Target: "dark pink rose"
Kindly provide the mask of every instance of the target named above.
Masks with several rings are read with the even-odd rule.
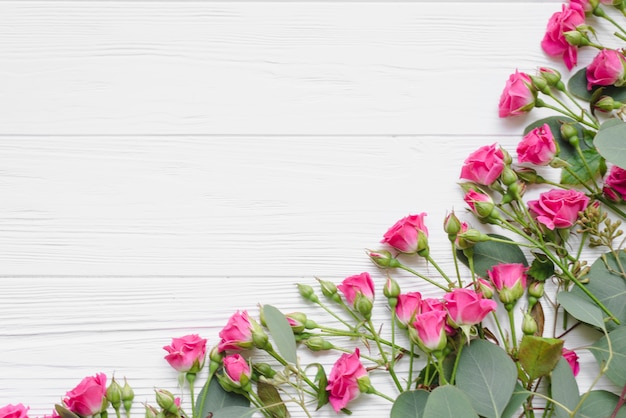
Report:
[[[481,295],[470,289],[458,288],[444,295],[445,305],[451,320],[458,326],[467,325],[474,325],[479,323],[491,312],[496,310],[497,305],[495,301],[488,299],[484,299]]]
[[[500,299],[503,303],[508,304],[514,303],[524,294],[527,284],[527,277],[526,273],[529,268],[520,263],[504,263],[493,266],[487,273],[490,279],[497,291]]]
[[[428,236],[428,230],[424,222],[425,213],[421,213],[416,215],[409,215],[399,220],[385,233],[381,243],[386,243],[402,253],[413,254],[424,248],[424,241]]]
[[[349,304],[354,304],[357,297],[360,294],[366,298],[373,301],[374,297],[374,285],[369,273],[365,272],[348,277],[340,284],[336,286],[344,295]]]
[[[568,43],[563,33],[575,30],[577,26],[584,24],[585,20],[585,15],[584,10],[581,5],[574,3],[568,7],[562,4],[562,10],[553,14],[549,20],[547,27],[546,33],[541,43],[542,48],[548,55],[555,56],[562,56],[567,67],[570,71],[577,63],[577,47]]]
[[[465,179],[483,185],[489,185],[495,182],[499,177],[503,170],[505,165],[504,160],[504,155],[499,146],[495,144],[484,146],[473,152],[466,158],[462,167],[460,178]]]
[[[603,191],[606,196],[610,199],[617,202],[624,200],[626,200],[626,170],[614,165],[611,168],[607,176],[604,181],[604,186]]]
[[[15,405],[9,404],[5,406],[0,408],[0,418],[28,418],[27,412],[29,408],[20,403]]]
[[[246,311],[240,312],[238,311],[231,316],[226,325],[219,333],[221,340],[218,345],[218,352],[229,351],[238,351],[251,348],[253,346],[252,325],[248,314]]]
[[[409,329],[409,335],[412,341],[418,345],[424,352],[430,352],[442,350],[447,345],[447,337],[445,329],[447,314],[445,310],[435,310],[427,312],[421,313],[416,316],[414,321]]]
[[[239,354],[232,354],[224,357],[223,362],[224,368],[226,375],[230,378],[232,382],[241,386],[245,386],[250,381],[251,375],[251,371],[247,361]]]
[[[67,392],[63,401],[66,407],[73,412],[81,416],[89,416],[100,413],[103,409],[103,405],[106,401],[106,374],[100,373],[95,376],[90,376],[86,377],[73,389]]]
[[[397,304],[395,308],[396,317],[400,323],[405,327],[409,325],[413,321],[415,317],[419,312],[422,298],[420,292],[411,292],[404,294],[400,294],[397,299]]]
[[[536,97],[537,93],[528,74],[517,71],[510,75],[501,94],[498,107],[499,111],[499,117],[517,116],[529,112],[535,105]]]
[[[201,370],[204,364],[207,340],[201,338],[196,333],[178,338],[173,338],[171,345],[162,347],[169,353],[164,357],[170,365],[176,370],[180,372],[189,372],[196,373]]]
[[[444,303],[440,300],[435,298],[423,298],[420,304],[419,312],[424,313],[434,311],[441,311],[446,312]]]
[[[622,53],[616,50],[606,49],[602,49],[595,57],[586,70],[586,77],[588,82],[587,89],[591,90],[594,85],[607,86],[618,84],[624,79],[625,69],[625,59]]]
[[[541,166],[549,164],[556,154],[557,150],[556,144],[548,123],[530,130],[518,145],[517,149],[518,159],[518,163],[530,163]]]
[[[529,201],[528,205],[530,212],[536,216],[537,221],[544,225],[551,230],[558,228],[569,228],[576,222],[579,213],[585,210],[589,202],[589,198],[584,193],[573,190],[554,189],[547,192],[541,193],[538,200]]]
[[[572,370],[574,376],[577,376],[579,372],[580,368],[579,363],[579,358],[575,351],[564,348],[562,350],[562,355],[568,363]]]
[[[360,393],[358,380],[368,378],[366,368],[360,363],[360,353],[358,348],[355,348],[355,352],[351,354],[343,353],[333,366],[328,378],[328,384],[325,390],[329,391],[329,401],[334,410],[337,412],[346,407],[348,403],[356,398]]]

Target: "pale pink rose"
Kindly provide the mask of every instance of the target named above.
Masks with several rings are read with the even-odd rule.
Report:
[[[603,190],[604,194],[612,200],[618,202],[626,199],[626,170],[614,165],[611,168],[607,176],[604,181],[604,186]]]
[[[418,314],[409,330],[409,335],[413,342],[417,343],[422,350],[426,352],[430,352],[442,350],[446,346],[447,341],[445,325],[446,325],[447,312],[443,310],[435,310]]]
[[[428,230],[424,222],[425,213],[421,213],[416,215],[409,215],[399,220],[385,233],[381,243],[386,243],[402,253],[414,254],[424,246],[423,239],[425,238],[420,239],[420,231],[424,237],[428,237]]]
[[[536,216],[537,221],[544,225],[551,230],[558,228],[568,228],[572,226],[578,218],[578,213],[584,211],[589,202],[589,198],[583,193],[575,190],[552,189],[539,195],[539,199],[527,202],[530,212]]]
[[[374,285],[369,273],[365,272],[348,277],[340,284],[336,286],[344,295],[349,304],[354,304],[357,297],[360,294],[366,298],[373,301],[374,297]]]
[[[360,361],[360,353],[358,348],[355,348],[355,352],[351,354],[343,353],[335,363],[328,377],[328,384],[325,390],[329,391],[329,401],[334,410],[337,412],[346,407],[348,403],[356,398],[360,393],[358,381],[360,379],[367,378],[367,371]]]
[[[579,359],[578,355],[575,352],[575,351],[564,348],[562,350],[562,355],[568,363],[570,367],[572,370],[574,376],[577,376],[580,370]]]
[[[503,303],[508,304],[516,302],[524,293],[527,285],[527,267],[520,263],[502,263],[494,266],[487,272],[490,279],[497,291],[500,299]]]
[[[501,94],[498,107],[499,111],[499,116],[501,118],[520,115],[528,112],[535,106],[536,96],[536,91],[532,85],[531,77],[527,74],[516,70],[513,74],[510,75]]]
[[[530,163],[541,166],[549,164],[556,154],[557,150],[556,144],[548,123],[530,130],[523,138],[517,147],[518,163]]]
[[[602,49],[595,57],[586,70],[586,77],[588,82],[587,89],[591,90],[594,85],[603,86],[608,86],[616,84],[624,79],[625,71],[625,59],[622,53],[616,50],[606,49]]]
[[[28,418],[28,410],[29,408],[20,403],[15,405],[9,404],[0,408],[0,418]]]
[[[574,3],[568,6],[562,4],[562,10],[553,14],[549,20],[547,27],[546,33],[541,43],[542,48],[548,55],[555,56],[562,56],[567,67],[570,71],[577,63],[577,47],[569,44],[566,39],[564,33],[575,30],[577,26],[579,26],[585,23],[585,15],[584,10],[581,5]]]
[[[239,354],[232,354],[224,357],[223,362],[225,372],[232,381],[237,384],[243,385],[247,384],[250,380],[251,376],[251,371],[247,361]]]
[[[218,352],[229,351],[238,351],[251,348],[253,346],[252,325],[248,314],[246,311],[240,312],[238,311],[230,317],[226,325],[219,333],[221,340],[218,345]]]
[[[499,146],[495,144],[480,147],[479,149],[471,153],[465,160],[461,170],[460,178],[468,180],[483,185],[489,185],[495,182],[499,177],[503,170],[505,165],[504,160],[504,155]]]
[[[397,299],[397,304],[395,308],[396,317],[400,323],[405,327],[412,322],[414,318],[419,312],[422,298],[421,293],[417,292],[411,292],[404,294],[400,294]]]
[[[93,415],[99,413],[103,410],[103,405],[106,400],[106,374],[100,373],[95,376],[90,376],[86,377],[73,389],[67,392],[63,401],[66,407],[71,411],[83,417]]]
[[[465,325],[475,325],[479,323],[491,312],[496,310],[497,305],[495,301],[489,299],[485,299],[478,293],[470,289],[458,288],[444,295],[445,305],[451,320],[458,326]]]
[[[192,334],[177,338],[173,338],[171,344],[162,348],[168,352],[164,359],[176,370],[180,372],[189,372],[196,373],[201,370],[204,364],[207,340],[202,338],[196,334]]]

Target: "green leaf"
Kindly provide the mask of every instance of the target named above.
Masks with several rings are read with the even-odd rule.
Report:
[[[561,358],[552,372],[550,380],[551,398],[555,401],[554,416],[558,418],[571,418],[568,412],[556,403],[564,406],[571,411],[575,409],[580,399],[579,389],[569,363],[563,358]]]
[[[546,375],[552,371],[562,356],[563,341],[558,339],[525,335],[522,339],[519,349],[518,357],[521,365],[532,381]]]
[[[573,74],[568,81],[567,86],[568,90],[575,96],[589,102],[594,94],[598,89],[602,88],[602,95],[610,96],[614,99],[620,101],[626,101],[626,87],[605,86],[607,87],[594,86],[591,90],[587,90],[586,67]]]
[[[608,366],[608,370],[606,373],[606,377],[615,384],[621,387],[626,386],[626,326],[622,326],[612,331],[608,334],[611,343],[612,357]],[[602,367],[608,362],[611,352],[606,335],[593,344],[589,349],[595,357],[598,364]]]
[[[596,296],[621,323],[622,325],[626,325],[626,303],[623,302],[626,298],[626,280],[617,273],[620,271],[620,265],[626,267],[626,253],[619,252],[619,264],[612,253],[608,253],[596,260],[592,265],[589,274],[585,277],[589,279],[589,283],[584,285],[589,292]],[[592,304],[591,300],[579,287],[573,287],[570,293],[584,297]],[[607,330],[611,331],[618,326],[614,321],[608,321],[606,325]]]
[[[80,418],[79,416],[62,405],[58,404],[55,404],[55,409],[58,414],[59,414],[60,418]]]
[[[575,293],[567,292],[559,292],[557,296],[557,300],[569,314],[578,320],[601,329],[605,329],[605,326],[601,309],[588,298]]]
[[[248,418],[252,417],[257,410],[253,408],[240,406],[229,406],[218,410],[214,412],[211,418]]]
[[[258,380],[257,385],[257,393],[262,402],[265,407],[265,411],[269,412],[274,418],[289,418],[290,415],[275,386]]]
[[[529,395],[532,395],[532,392],[524,389],[519,382],[516,382],[515,388],[512,395],[510,400],[502,414],[502,418],[510,418],[514,416],[519,416],[519,412],[520,408]]]
[[[476,243],[472,248],[473,250],[474,266],[476,274],[482,277],[487,277],[487,271],[497,264],[506,263],[520,263],[528,267],[528,263],[524,254],[520,248],[514,244],[507,244],[499,242],[488,241]],[[458,255],[459,259],[467,266],[469,266],[469,261],[463,252],[459,250]],[[504,236],[496,234],[486,234],[492,237],[502,240],[513,241]]]
[[[616,407],[620,397],[608,391],[600,390],[595,390],[590,392],[579,410],[579,414],[581,418],[611,417]],[[626,405],[623,405],[619,410],[615,418],[626,418]]]
[[[198,395],[196,401],[196,409],[201,417],[206,417],[215,412],[224,408],[232,406],[247,408],[250,404],[249,400],[242,395],[225,391],[216,379],[210,377],[205,384],[201,391]]]
[[[584,160],[577,154],[567,159],[570,164],[570,168],[575,174],[575,176],[568,171],[569,170],[562,169],[561,176],[561,184],[574,185],[581,184],[581,180],[584,183],[601,175],[604,168],[604,160],[600,154],[594,149],[587,149],[582,151]],[[584,161],[588,162],[586,167]],[[588,165],[589,171],[587,168]]]
[[[611,120],[611,123],[606,123],[602,124],[594,140],[594,144],[596,147],[598,152],[608,161],[622,168],[626,168],[626,123],[622,122],[618,123]]]
[[[317,367],[317,372],[314,381],[318,388],[317,399],[317,403],[316,410],[318,410],[329,402],[329,394],[326,388],[328,383],[326,373],[322,365],[318,363],[312,363],[307,366],[306,369],[313,367]]]
[[[293,364],[297,363],[295,338],[292,330],[284,314],[281,313],[278,309],[271,305],[262,305],[263,312],[267,326],[279,352],[285,360]]]
[[[533,253],[534,257],[535,257],[532,262],[527,274],[533,278],[538,281],[544,281],[549,278],[553,276],[555,271],[554,264],[545,254],[537,253]]]
[[[472,405],[466,394],[455,386],[448,385],[439,387],[429,394],[424,411],[424,418],[478,418],[477,413],[473,410]]]
[[[430,393],[424,390],[413,390],[401,393],[396,399],[391,410],[390,418],[418,418],[424,416],[424,410]]]
[[[492,343],[482,340],[473,340],[469,346],[464,347],[460,357],[456,376],[456,385],[468,395],[475,410],[479,415],[489,418],[501,416],[511,397],[517,380],[517,367],[503,349]]]

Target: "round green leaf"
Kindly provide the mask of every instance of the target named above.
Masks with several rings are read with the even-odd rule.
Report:
[[[584,418],[611,417],[616,407],[619,400],[618,396],[610,392],[601,390],[590,391],[579,411],[579,417]],[[626,405],[623,405],[619,410],[615,416],[615,418],[626,418]]]
[[[575,96],[589,102],[596,91],[601,88],[602,90],[601,94],[612,97],[614,99],[620,101],[626,101],[626,87],[604,86],[605,87],[595,86],[590,90],[587,90],[586,67],[578,71],[569,78],[567,85],[568,90]]]
[[[520,263],[528,267],[528,263],[524,254],[520,248],[514,244],[507,244],[499,242],[487,241],[476,243],[473,247],[474,266],[476,274],[482,277],[487,277],[487,271],[497,264],[508,263]],[[468,258],[460,250],[457,255],[462,262],[467,266],[469,266]],[[496,234],[486,234],[492,237],[513,242],[507,237]]]
[[[591,301],[588,297],[584,297],[577,293],[565,292],[560,292],[557,296],[558,301],[569,314],[580,321],[601,329],[605,328],[602,311],[598,306]]]
[[[429,395],[424,411],[424,418],[478,418],[477,414],[473,409],[467,395],[462,391],[456,387],[449,385],[441,386],[436,389]]]
[[[295,337],[291,328],[284,314],[281,313],[278,309],[271,305],[263,305],[263,312],[267,326],[276,346],[278,351],[283,357],[287,361],[293,364],[297,362]]]
[[[556,404],[556,402],[571,411],[575,409],[580,399],[579,389],[571,368],[565,359],[561,358],[554,369],[551,374],[551,397],[555,402],[554,416],[558,418],[571,418],[568,412],[562,407]]]
[[[221,409],[213,413],[212,418],[251,418],[257,410],[252,408],[247,407],[235,406],[230,406]]]
[[[221,409],[232,406],[240,407],[248,409],[250,402],[245,396],[224,390],[216,378],[209,378],[200,392],[197,396],[196,403],[196,409],[203,418],[214,412]]]
[[[608,335],[611,343],[612,355],[606,375],[607,378],[620,387],[626,386],[626,326],[622,326],[612,331]],[[606,336],[604,336],[593,344],[590,349],[596,360],[601,367],[609,361],[611,351]]]
[[[401,393],[396,399],[391,410],[390,418],[418,418],[424,416],[424,410],[430,393],[423,390],[413,390]]]
[[[601,155],[608,161],[622,168],[626,168],[626,123],[615,120],[610,120],[609,123],[605,122],[600,128],[594,140],[594,144]]]

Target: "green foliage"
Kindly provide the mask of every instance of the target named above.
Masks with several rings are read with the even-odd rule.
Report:
[[[56,412],[59,414],[60,418],[80,418],[79,416],[62,405],[56,403],[55,408]]]
[[[618,396],[610,392],[602,390],[595,390],[590,392],[579,410],[579,417],[584,418],[612,417],[619,400]],[[626,418],[626,406],[622,406],[614,417],[615,418]]]
[[[513,394],[510,400],[502,414],[502,418],[510,418],[520,416],[518,411],[524,402],[532,392],[526,390],[517,382],[514,389]]]
[[[239,406],[228,406],[217,411],[213,413],[212,418],[248,418],[252,417],[256,410],[252,408]]]
[[[567,85],[569,91],[575,96],[585,101],[590,102],[599,89],[602,89],[601,93],[604,95],[610,96],[614,99],[620,101],[626,101],[626,87],[622,87],[608,86],[604,87],[594,86],[591,90],[587,90],[586,66],[578,71],[569,78]]]
[[[602,312],[600,308],[586,297],[582,296],[581,294],[568,292],[560,292],[557,296],[558,301],[569,314],[580,321],[601,329],[605,328]]]
[[[616,119],[612,119],[602,124],[595,138],[594,143],[599,153],[608,161],[622,168],[626,168],[626,123]]]
[[[257,384],[257,392],[260,399],[266,407],[265,411],[269,413],[274,418],[289,418],[290,415],[275,386],[270,384],[259,381]]]
[[[606,335],[594,343],[590,349],[600,367],[604,367],[610,360],[609,367],[606,373],[607,378],[620,387],[626,386],[626,326],[622,326],[612,331],[608,334],[608,341]]]
[[[506,263],[520,263],[528,267],[528,263],[524,254],[518,245],[489,241],[476,243],[473,247],[473,252],[474,266],[476,274],[482,277],[487,277],[487,271],[497,264]],[[469,260],[461,250],[457,254],[462,263],[469,267]],[[502,240],[513,241],[504,236],[496,234],[487,234],[490,236]]]
[[[466,394],[456,387],[449,385],[436,388],[429,396],[424,411],[424,418],[478,418],[477,413],[473,410],[472,405]]]
[[[318,410],[329,402],[329,394],[326,389],[328,382],[326,373],[322,365],[318,363],[315,363],[308,366],[309,367],[317,367],[317,372],[314,381],[318,387],[317,400],[317,405],[316,410]]]
[[[518,355],[520,363],[530,379],[533,380],[546,375],[552,371],[562,356],[563,341],[558,339],[525,335],[522,339],[519,349]]]
[[[246,409],[249,409],[250,401],[242,395],[225,391],[215,378],[209,378],[206,383],[198,395],[196,401],[196,414],[200,417],[207,417],[211,413],[215,414],[212,416],[216,418],[215,413],[227,407],[238,407]],[[62,417],[65,418],[71,418],[69,417]]]
[[[517,379],[517,368],[511,359],[501,347],[484,340],[476,339],[463,349],[458,366],[456,378],[456,386],[468,395],[475,410],[480,415],[488,418],[501,416],[509,401],[514,390]]]
[[[551,374],[550,383],[551,398],[555,401],[554,412],[554,416],[558,418],[572,418],[570,415],[561,405],[571,411],[575,409],[580,400],[579,389],[571,368],[565,359],[561,358],[554,369]]]
[[[605,162],[601,155],[594,149],[586,149],[582,151],[584,160],[577,154],[569,158],[568,161],[570,164],[570,169],[574,174],[570,173],[570,171],[563,169],[561,173],[561,184],[576,185],[590,181],[599,176],[603,175],[606,170]]]
[[[292,330],[284,314],[281,313],[278,309],[271,305],[263,305],[263,312],[267,326],[279,353],[280,353],[285,360],[293,364],[297,362],[295,337]]]
[[[424,410],[430,393],[423,390],[413,390],[404,392],[397,397],[391,410],[390,418],[418,418],[424,416]]]
[[[527,274],[533,278],[538,281],[544,281],[549,278],[553,276],[555,269],[554,264],[545,254],[537,253],[532,253],[535,257],[532,262]]]

